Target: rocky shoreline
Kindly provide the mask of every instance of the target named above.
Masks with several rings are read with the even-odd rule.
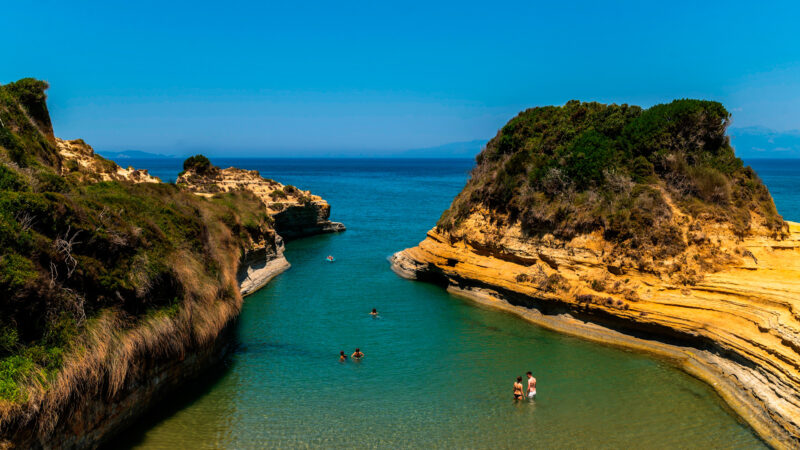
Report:
[[[617,277],[596,258],[576,247],[567,250],[561,246],[507,239],[497,242],[497,235],[489,232],[485,235],[474,228],[459,240],[433,230],[419,246],[396,253],[391,259],[392,269],[401,277],[440,284],[450,292],[481,304],[513,313],[539,326],[602,343],[636,349],[668,359],[678,367],[709,384],[733,410],[743,418],[765,442],[776,448],[800,448],[800,381],[798,377],[800,324],[793,305],[800,292],[800,224],[790,224],[790,236],[778,242],[754,237],[743,243],[753,260],[707,276],[694,286],[678,287],[650,275],[629,270]],[[621,303],[616,300],[592,302],[585,291],[578,289],[547,292],[524,281],[536,264],[548,260],[568,282],[601,269],[608,276],[639,283],[639,298]]]

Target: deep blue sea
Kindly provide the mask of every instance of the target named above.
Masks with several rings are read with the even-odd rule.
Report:
[[[259,170],[262,176],[308,189],[332,204],[332,219],[347,224],[347,232],[290,241],[285,254],[293,267],[246,300],[237,329],[238,348],[224,369],[209,375],[184,396],[174,399],[121,438],[119,445],[146,448],[374,447],[569,448],[752,448],[764,445],[731,413],[709,387],[664,362],[642,354],[591,343],[543,330],[508,314],[472,305],[433,285],[400,279],[390,269],[387,259],[393,252],[418,244],[466,182],[473,160],[329,159],[213,159],[214,164]],[[800,180],[800,161],[748,160],[768,185],[781,212],[787,220],[800,220],[800,201],[795,188]],[[531,369],[539,381],[539,396],[534,402],[512,403],[512,381]],[[146,169],[168,182],[181,170],[181,160],[121,160],[123,164]],[[367,355],[361,363],[338,363],[339,350],[351,352],[358,346]],[[366,313],[374,307],[381,312],[377,320]],[[336,256],[336,264],[324,262],[327,254]]]
[[[262,176],[271,177],[285,184],[295,184],[286,176],[303,175],[303,181],[314,182],[313,174],[334,170],[343,174],[365,172],[370,173],[376,169],[411,175],[416,172],[425,173],[434,173],[444,167],[450,170],[457,170],[466,177],[469,170],[474,164],[474,159],[328,159],[284,158],[276,159],[238,158],[214,158],[214,164],[223,167],[256,168],[261,171]],[[744,163],[753,167],[768,187],[780,212],[785,220],[800,221],[800,195],[797,195],[800,184],[800,159],[747,159]],[[119,161],[120,165],[149,169],[151,173],[166,182],[174,182],[182,167],[183,159],[165,158],[156,159],[127,159]],[[316,185],[302,187],[318,193]]]

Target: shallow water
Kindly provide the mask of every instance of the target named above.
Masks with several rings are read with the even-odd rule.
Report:
[[[246,300],[237,331],[239,346],[225,368],[195,386],[188,394],[175,398],[115,444],[143,448],[372,447],[438,447],[659,448],[692,447],[754,448],[764,445],[722,403],[708,386],[659,360],[641,354],[590,343],[537,328],[509,314],[478,307],[429,284],[403,280],[390,271],[387,259],[392,253],[420,241],[465,182],[472,161],[312,160],[239,160],[225,163],[260,170],[260,174],[319,193],[333,205],[333,218],[349,226],[345,233],[313,237],[288,243],[286,255],[293,267]],[[536,401],[512,402],[512,381],[531,369],[539,382]],[[338,363],[340,349],[350,354],[357,345],[367,354],[362,362]],[[367,315],[373,306],[381,312],[378,320]],[[337,258],[332,264],[323,260],[329,253]]]

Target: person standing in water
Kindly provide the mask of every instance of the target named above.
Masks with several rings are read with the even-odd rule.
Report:
[[[523,397],[523,392],[522,377],[518,376],[516,381],[513,386],[513,390],[514,400],[521,400]]]
[[[370,313],[371,316],[376,317],[378,316],[378,313],[376,308],[373,308],[371,312]]]
[[[344,351],[340,351],[340,355],[339,360],[341,362],[345,362],[347,361],[347,357]]]
[[[529,370],[527,373],[527,382],[528,386],[527,391],[527,395],[528,399],[534,399],[536,395],[536,378],[533,377],[531,372]]]
[[[350,357],[354,360],[359,360],[363,358],[364,357],[364,353],[360,351],[360,348],[356,348],[354,353]]]

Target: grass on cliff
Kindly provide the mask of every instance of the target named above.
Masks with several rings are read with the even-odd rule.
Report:
[[[664,256],[678,254],[685,246],[663,193],[675,200],[679,209],[692,217],[727,224],[736,235],[744,235],[754,226],[764,226],[778,234],[785,227],[766,188],[753,170],[736,157],[726,132],[730,116],[720,103],[695,100],[677,100],[645,109],[635,106],[571,101],[561,107],[551,106],[528,109],[507,123],[479,154],[470,181],[436,225],[443,230],[453,230],[475,209],[487,209],[510,222],[517,222],[530,234],[552,233],[560,238],[569,239],[579,234],[602,230],[605,237],[633,254],[647,248]]]
[[[272,228],[263,203],[251,193],[238,192],[203,198],[169,184],[110,182],[83,184],[74,178],[59,176],[62,162],[56,150],[44,95],[46,83],[28,79],[0,87],[0,236],[0,433],[8,424],[9,414],[27,402],[44,401],[43,391],[55,388],[60,407],[75,399],[69,395],[86,395],[104,389],[103,395],[110,395],[123,383],[131,361],[151,354],[178,357],[190,348],[209,343],[237,312],[240,302],[235,271],[242,251],[253,243],[270,239]],[[84,389],[78,394],[69,390],[80,384]]]

